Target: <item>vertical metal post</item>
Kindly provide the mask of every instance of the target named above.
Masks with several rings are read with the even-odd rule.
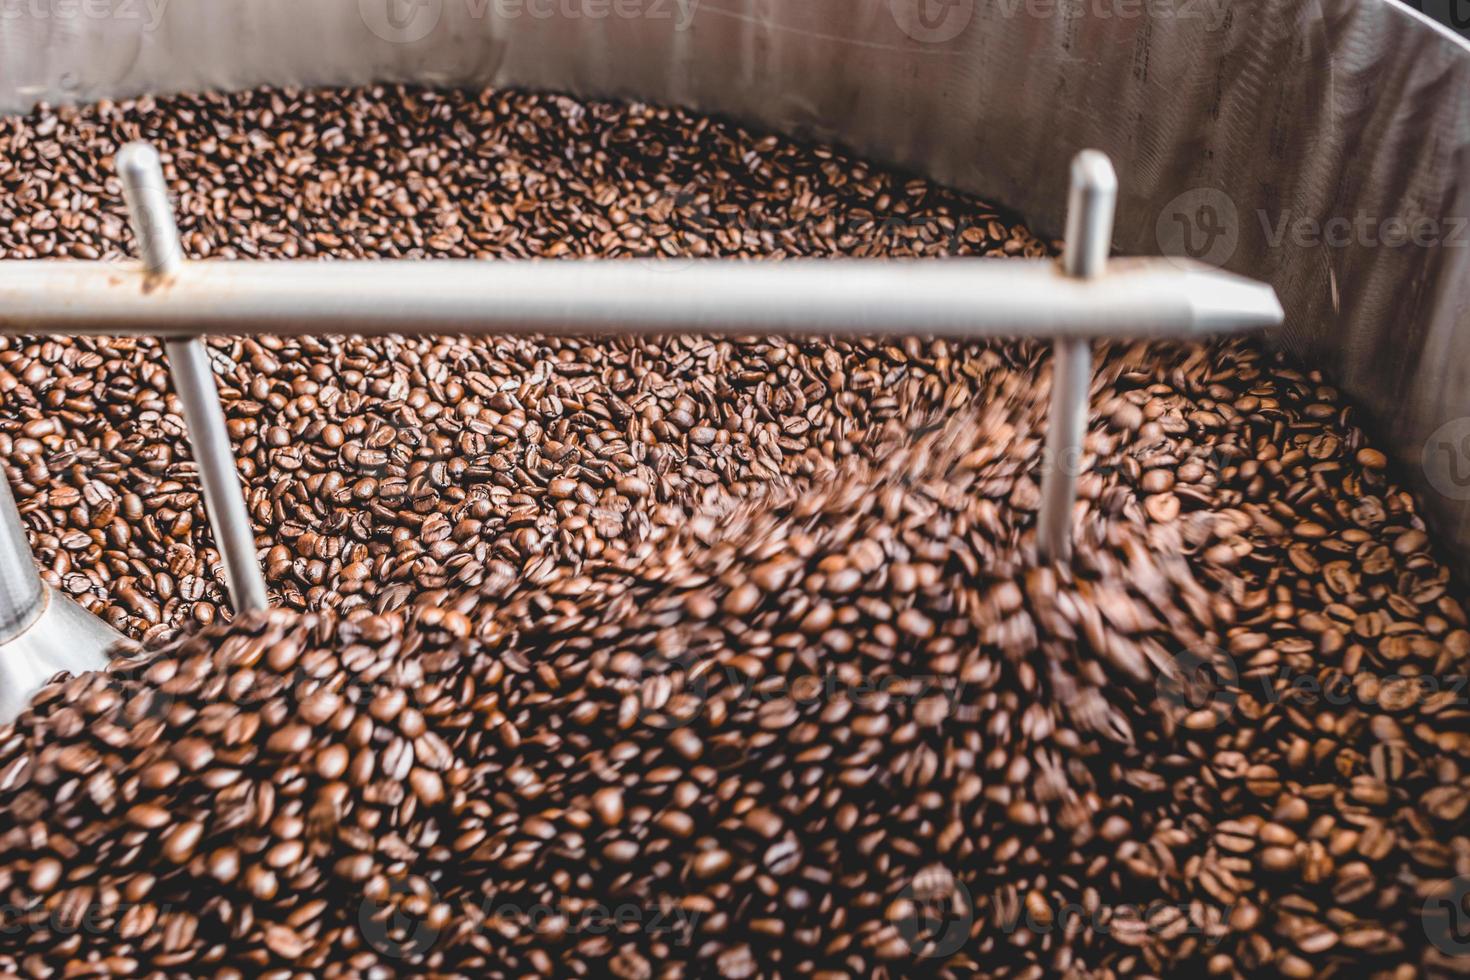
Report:
[[[209,521],[224,562],[226,582],[236,612],[266,608],[266,585],[256,553],[255,540],[215,380],[201,339],[178,337],[163,339],[174,386],[181,402],[192,451],[198,464]],[[176,274],[183,265],[183,254],[158,152],[145,142],[127,144],[117,155],[116,163],[145,270],[150,279],[159,280]]]
[[[1038,546],[1044,560],[1063,561],[1070,558],[1072,517],[1087,420],[1088,399],[1092,372],[1092,351],[1087,340],[1058,340],[1054,343],[1052,396],[1045,452],[1038,529]],[[1099,151],[1086,149],[1073,158],[1063,263],[1066,275],[1087,280],[1104,274],[1108,258],[1117,196],[1117,178],[1108,157]]]

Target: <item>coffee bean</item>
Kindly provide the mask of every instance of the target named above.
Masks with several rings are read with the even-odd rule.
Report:
[[[716,848],[699,852],[693,860],[692,869],[695,876],[699,878],[711,878],[721,875],[732,866],[733,860],[730,853],[722,849]]]
[[[61,879],[64,869],[62,864],[58,859],[48,857],[36,861],[32,866],[27,879],[27,887],[33,892],[40,894],[46,894],[55,889]]]
[[[234,880],[240,872],[240,854],[234,847],[226,846],[217,849],[210,854],[206,862],[208,874],[222,883],[228,883]]]
[[[202,838],[204,828],[202,824],[196,821],[188,821],[175,825],[164,838],[163,851],[165,858],[177,864],[186,863],[193,855],[196,847]]]
[[[145,829],[152,830],[167,826],[172,821],[172,815],[165,808],[150,804],[140,804],[130,808],[126,814],[127,821],[134,826]]]
[[[315,768],[318,775],[325,780],[334,780],[340,778],[347,770],[350,759],[350,754],[346,748],[338,743],[324,748],[315,758]]]
[[[280,925],[267,925],[264,932],[264,941],[266,948],[279,957],[289,962],[297,961],[306,952],[307,944],[297,932],[286,926]]]
[[[763,862],[768,871],[772,874],[780,876],[789,874],[796,870],[801,859],[801,850],[794,840],[784,840],[776,843],[767,848],[763,856]]]
[[[161,760],[143,767],[139,777],[143,786],[153,790],[165,789],[172,784],[179,778],[181,770],[178,764],[170,760]]]
[[[592,795],[592,806],[600,821],[610,827],[614,827],[622,822],[624,815],[624,804],[621,790],[615,787],[604,787]]]
[[[308,726],[299,724],[285,727],[271,734],[266,743],[266,750],[272,753],[283,755],[297,754],[305,751],[312,741],[312,731]]]
[[[445,797],[445,790],[442,780],[437,774],[423,768],[413,768],[408,775],[408,781],[414,793],[423,804],[431,806],[442,802]]]

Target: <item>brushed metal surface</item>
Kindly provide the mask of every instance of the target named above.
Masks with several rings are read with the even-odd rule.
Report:
[[[1171,259],[1123,259],[1110,262],[1107,276],[1085,280],[1066,275],[1060,263],[1050,259],[953,258],[942,260],[798,259],[778,263],[706,258],[682,262],[575,259],[564,261],[253,261],[188,263],[162,284],[147,284],[142,265],[95,261],[0,260],[0,335],[94,335],[478,333],[498,335],[528,333],[676,332],[883,335],[912,331],[955,337],[1185,338],[1268,328],[1281,323],[1282,309],[1271,287],[1206,265]]]
[[[39,616],[44,606],[43,583],[33,562],[25,530],[7,478],[0,474],[0,643],[21,632]]]
[[[12,721],[24,708],[33,694],[52,677],[63,671],[74,675],[107,668],[113,646],[126,642],[123,636],[60,592],[45,588],[37,617],[24,632],[0,642],[0,725]]]
[[[1367,410],[1373,429],[1423,490],[1447,545],[1470,558],[1470,231],[1470,154],[1470,46],[1421,15],[1385,0],[636,0],[606,4],[495,0],[116,0],[110,16],[96,16],[95,4],[34,0],[0,20],[0,108],[190,89],[399,80],[441,84],[509,84],[669,102],[732,115],[785,132],[827,139],[1012,205],[1047,235],[1062,232],[1068,162],[1078,149],[1094,146],[1112,157],[1120,182],[1114,249],[1125,254],[1186,254],[1274,284],[1288,313],[1276,340],[1342,385]],[[1395,228],[1418,222],[1420,243],[1387,244]]]

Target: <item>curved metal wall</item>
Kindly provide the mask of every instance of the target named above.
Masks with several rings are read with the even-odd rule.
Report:
[[[1189,254],[1274,283],[1289,314],[1278,341],[1340,383],[1369,411],[1376,429],[1423,488],[1449,544],[1470,558],[1470,190],[1470,48],[1428,19],[1383,0],[417,0],[0,0],[0,108],[192,89],[399,80],[439,84],[518,85],[669,102],[734,115],[773,129],[830,139],[1017,207],[1043,232],[1060,230],[1069,158],[1089,145],[1110,153],[1122,179],[1115,243],[1120,252]]]

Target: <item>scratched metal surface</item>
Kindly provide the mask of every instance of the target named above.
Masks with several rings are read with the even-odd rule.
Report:
[[[731,114],[771,128],[829,139],[1011,204],[1052,235],[1060,228],[1069,156],[1088,145],[1110,153],[1122,178],[1115,244],[1123,252],[1192,254],[1274,283],[1289,313],[1277,340],[1347,388],[1370,414],[1375,430],[1424,490],[1446,543],[1470,560],[1470,235],[1460,219],[1470,215],[1470,48],[1431,22],[1388,0],[372,0],[0,0],[0,109],[188,89],[402,80],[439,84],[511,84],[671,102]]]

